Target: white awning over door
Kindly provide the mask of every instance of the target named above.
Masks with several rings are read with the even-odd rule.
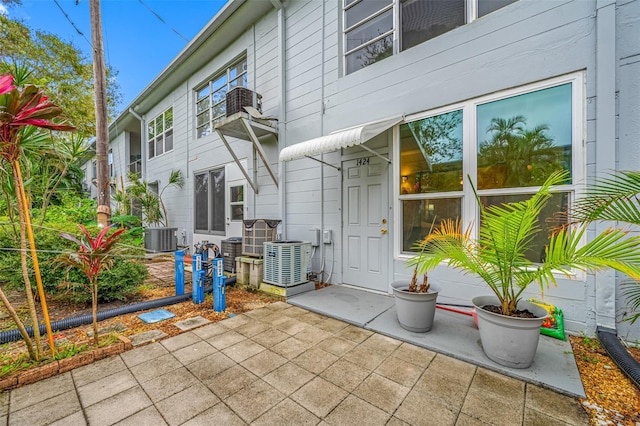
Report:
[[[354,127],[333,132],[327,135],[296,144],[285,148],[280,152],[279,161],[289,161],[307,157],[311,158],[316,155],[335,151],[344,148],[356,146],[361,146],[369,151],[368,147],[362,146],[364,143],[402,121],[404,117],[395,117],[371,122]]]

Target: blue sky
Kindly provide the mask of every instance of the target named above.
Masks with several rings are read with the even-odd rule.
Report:
[[[138,0],[101,0],[105,61],[119,71],[118,78],[123,97],[119,110],[125,108],[169,63],[188,43],[175,33],[174,29],[186,38],[190,40],[209,22],[226,2],[226,0],[142,0],[144,5]],[[53,0],[22,0],[22,5],[9,8],[8,13],[10,17],[21,20],[34,30],[43,30],[58,35],[61,39],[71,42],[91,59],[91,47],[85,38],[79,35]],[[91,32],[89,10],[89,0],[80,0],[76,6],[76,0],[57,0],[73,22],[90,42]],[[146,5],[158,14],[166,23],[162,22],[144,6]]]

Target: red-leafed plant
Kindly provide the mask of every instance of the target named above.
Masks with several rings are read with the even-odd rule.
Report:
[[[26,241],[28,237],[31,252],[33,268],[52,353],[55,354],[55,350],[38,260],[31,222],[28,200],[25,191],[20,164],[20,159],[23,154],[22,149],[22,141],[29,133],[24,130],[35,127],[52,130],[65,131],[75,130],[71,125],[54,121],[62,116],[62,109],[50,101],[41,89],[32,85],[26,85],[20,88],[20,81],[16,82],[12,74],[0,75],[0,161],[7,163],[12,172],[20,221],[22,264],[23,275],[25,282],[25,289],[32,319],[32,324],[36,346],[35,350],[23,324],[0,288],[0,298],[9,311],[26,343],[31,359],[38,360],[42,354],[37,316],[32,294],[26,255]]]
[[[109,235],[108,234],[113,225],[102,229],[95,238],[82,226],[82,225],[78,225],[84,237],[79,239],[69,234],[61,234],[62,237],[73,242],[77,245],[76,251],[63,254],[59,259],[62,264],[68,265],[69,269],[73,267],[78,269],[84,273],[89,281],[87,286],[92,298],[92,312],[93,322],[94,344],[98,346],[97,310],[98,292],[98,279],[100,272],[110,268],[115,260],[114,256],[119,253],[115,246],[125,229],[121,228]]]

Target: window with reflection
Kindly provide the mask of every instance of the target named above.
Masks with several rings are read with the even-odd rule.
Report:
[[[171,107],[148,122],[148,133],[147,137],[148,145],[148,158],[150,159],[169,151],[173,150],[173,108]]]
[[[349,73],[393,55],[393,33],[394,29],[393,18],[393,0],[361,0],[359,1],[345,1],[344,23],[345,29],[345,56],[346,72]]]
[[[233,88],[238,87],[247,87],[247,58],[243,58],[222,70],[202,88],[196,91],[196,128],[198,138],[209,135],[213,132],[213,126],[226,116],[226,93]]]
[[[400,10],[401,14],[401,49],[404,50],[417,45],[447,32],[465,24],[466,10],[466,0],[406,0],[401,2]]]
[[[463,187],[463,113],[461,109],[437,115],[406,123],[400,126],[400,166],[399,193],[402,200],[403,222],[403,251],[410,251],[415,242],[425,237],[432,226],[437,227],[442,220],[449,218],[455,219],[460,217],[462,191]],[[450,198],[452,192],[460,192],[459,196]],[[448,194],[445,199],[443,194]]]
[[[561,170],[571,171],[572,145],[572,102],[571,83],[482,104],[477,107],[478,175],[478,188],[483,189],[540,186],[554,171]]]
[[[439,227],[442,222],[448,219],[456,220],[461,217],[461,198],[425,198],[419,199],[402,200],[402,221],[403,225],[402,232],[402,252],[411,252],[415,243],[423,239],[429,234],[431,230]]]
[[[243,212],[244,214],[244,185],[239,185],[230,187],[230,213],[232,221],[240,221],[244,219]]]
[[[477,232],[480,217],[473,186],[484,206],[524,201],[532,196],[551,174],[557,171],[569,171],[568,179],[557,187],[538,220],[539,230],[526,257],[535,262],[541,261],[551,232],[566,223],[568,211],[575,192],[575,182],[581,179],[581,169],[576,167],[573,158],[583,158],[582,135],[573,134],[581,127],[573,121],[581,118],[582,73],[549,81],[469,100],[450,107],[451,111],[439,114],[424,114],[399,126],[397,188],[401,221],[400,252],[412,253],[414,244],[447,219],[461,219],[465,227],[470,226]]]
[[[378,62],[397,53],[439,36],[517,1],[518,0],[343,0],[343,32],[344,54],[344,72],[348,74]]]
[[[534,262],[543,262],[546,245],[548,244],[551,233],[556,230],[567,222],[567,214],[571,195],[567,192],[559,192],[551,196],[538,218],[538,226],[539,230],[529,244],[529,249],[525,254],[528,259]],[[503,195],[481,196],[480,200],[483,206],[496,205],[501,205],[506,203],[519,202],[524,201],[530,198],[531,194],[520,194],[516,195]]]

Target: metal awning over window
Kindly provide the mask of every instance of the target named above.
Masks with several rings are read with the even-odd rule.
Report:
[[[280,161],[289,161],[304,158],[309,158],[318,161],[313,156],[355,146],[359,146],[375,155],[380,157],[389,163],[389,160],[363,145],[364,143],[402,121],[404,117],[394,117],[386,119],[370,122],[354,127],[333,132],[327,135],[296,144],[285,148],[281,151],[279,157]]]

